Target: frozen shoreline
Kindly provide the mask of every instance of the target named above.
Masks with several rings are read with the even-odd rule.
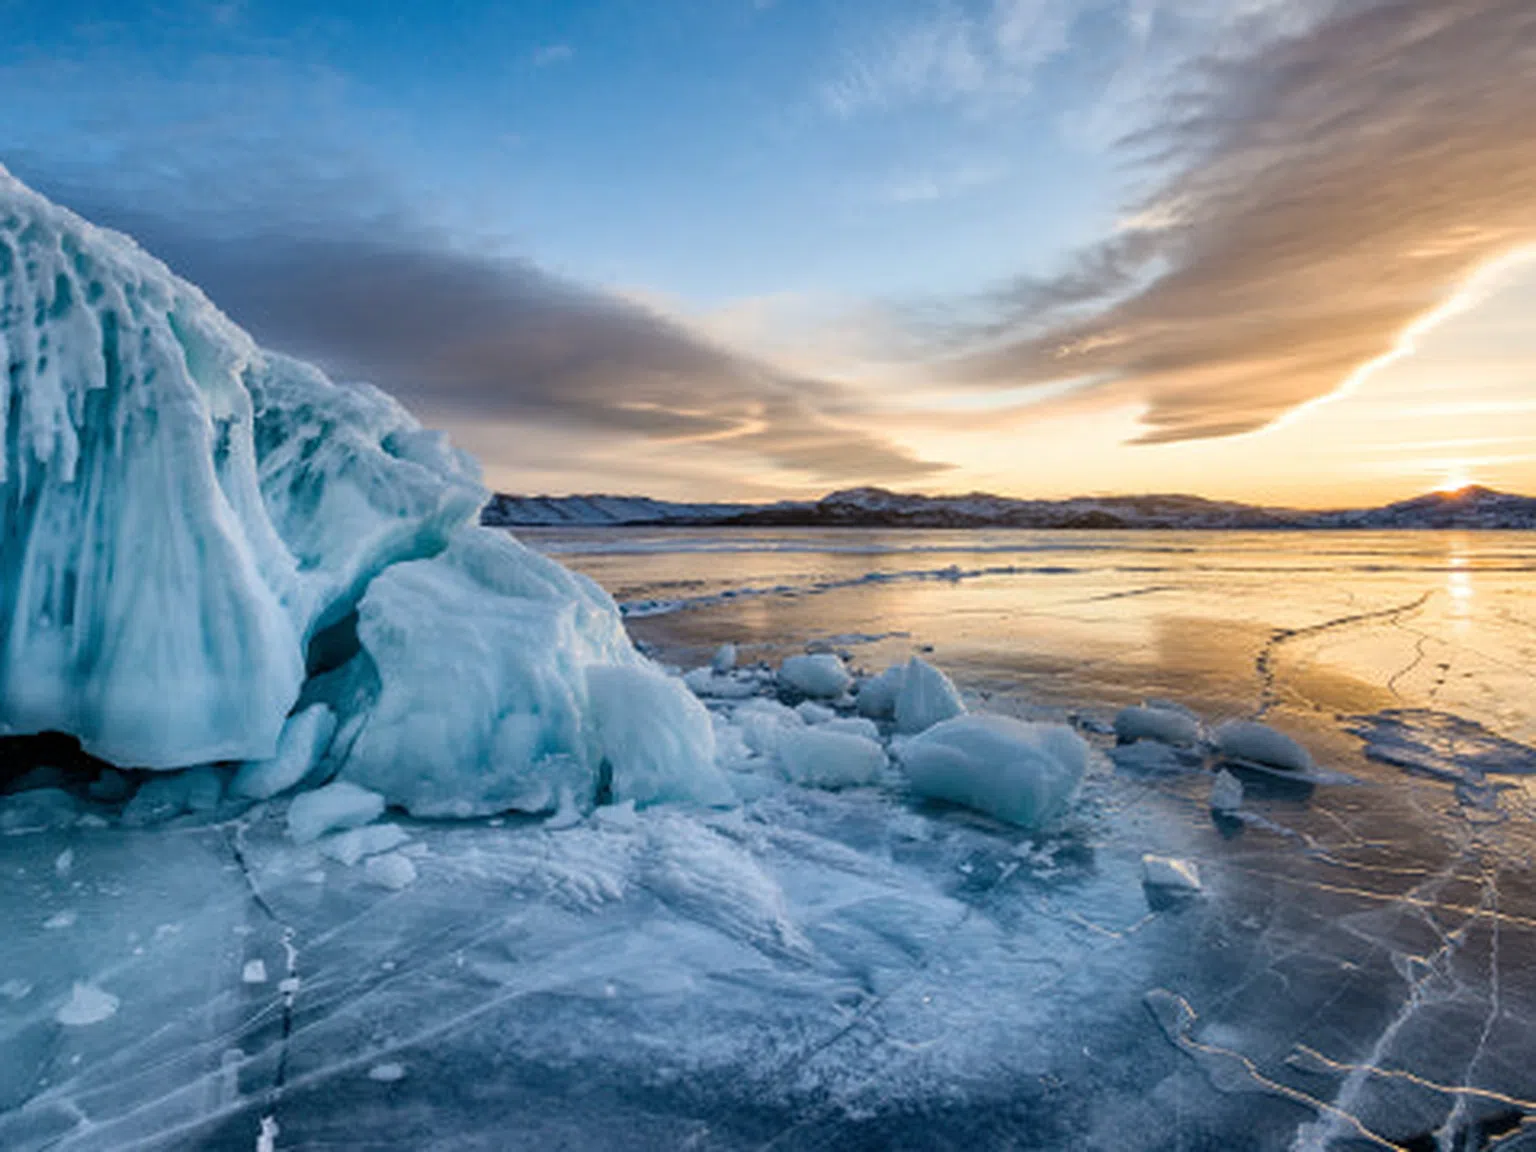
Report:
[[[1174,743],[1119,745],[1103,732],[1080,799],[1063,820],[1037,833],[875,786],[828,791],[781,781],[732,809],[600,807],[589,816],[436,822],[387,817],[397,832],[355,849],[291,842],[282,800],[142,830],[87,823],[0,838],[0,870],[16,884],[1,952],[0,1143],[15,1148],[249,1147],[268,1123],[277,1149],[357,1139],[410,1147],[590,1147],[815,1148],[859,1142],[1154,1150],[1243,1137],[1258,1148],[1344,1147],[1364,1129],[1386,1140],[1512,1130],[1536,1044],[1520,1022],[1536,1005],[1536,974],[1515,959],[1536,945],[1531,804],[1506,788],[1490,808],[1434,775],[1407,776],[1321,740],[1326,763],[1354,777],[1306,787],[1248,772],[1235,807],[1216,803],[1209,772],[1176,750],[1185,731],[1169,717],[1149,722]],[[1182,894],[1161,859],[1195,870],[1198,889]],[[372,861],[407,861],[408,882]]]

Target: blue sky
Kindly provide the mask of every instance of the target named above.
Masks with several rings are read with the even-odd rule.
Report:
[[[674,495],[808,491],[867,479],[911,487],[954,487],[968,476],[953,412],[1000,411],[999,428],[1075,405],[1075,432],[1103,458],[1077,487],[1104,490],[1127,476],[1124,441],[1187,442],[1251,434],[1328,391],[1487,261],[1527,238],[1530,147],[1500,128],[1536,103],[1505,42],[1532,30],[1516,0],[886,0],[694,0],[492,4],[227,2],[138,5],[0,0],[0,164],[93,219],[131,231],[265,341],[396,390],[419,414],[469,440],[501,487],[630,487]],[[1366,303],[1351,282],[1450,235],[1463,236],[1442,259],[1404,263],[1395,295]],[[1339,190],[1365,178],[1407,186],[1422,170],[1466,186],[1465,203]],[[415,292],[462,311],[413,343],[395,337]],[[1290,299],[1314,294],[1332,267],[1338,299],[1292,317]],[[1023,469],[987,481],[1023,492],[1059,484]],[[1208,332],[1251,329],[1253,352],[1236,355]],[[1314,91],[1348,114],[1323,123],[1305,105]],[[1412,143],[1423,130],[1442,140],[1431,157]]]

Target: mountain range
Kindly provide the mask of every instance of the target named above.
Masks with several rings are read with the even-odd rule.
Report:
[[[481,514],[485,525],[513,527],[594,526],[971,528],[1196,530],[1337,529],[1445,529],[1536,530],[1536,498],[1472,486],[1450,492],[1436,492],[1375,508],[1321,511],[1258,506],[1184,495],[1147,495],[1073,498],[1062,500],[1024,500],[979,493],[950,496],[901,494],[870,486],[834,492],[817,500],[767,503],[683,503],[617,495],[527,496],[496,494]]]

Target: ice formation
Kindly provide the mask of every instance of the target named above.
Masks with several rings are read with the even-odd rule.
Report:
[[[902,684],[903,666],[895,665],[876,676],[867,678],[860,682],[855,704],[861,716],[871,719],[889,719],[894,715],[896,700]]]
[[[1200,740],[1200,726],[1198,720],[1181,710],[1149,704],[1124,708],[1114,718],[1114,732],[1118,741],[1126,744],[1145,739],[1173,745],[1192,745]]]
[[[1210,808],[1217,813],[1230,814],[1241,809],[1244,799],[1244,791],[1242,783],[1231,773],[1223,768],[1215,777],[1212,783],[1209,801]]]
[[[335,733],[337,725],[335,715],[326,704],[317,703],[292,716],[285,725],[279,738],[276,756],[270,759],[246,762],[238,772],[231,787],[237,794],[255,799],[269,798],[301,782],[324,756]]]
[[[607,666],[590,668],[588,682],[598,722],[599,751],[611,774],[608,784],[613,801],[646,804],[659,801],[693,801],[707,804],[728,803],[733,796],[715,764],[714,732],[707,711],[679,680],[640,664],[625,667]]]
[[[965,707],[952,681],[936,667],[914,655],[901,671],[900,686],[894,700],[894,715],[897,732],[909,734],[919,733],[942,721],[965,714]]]
[[[383,796],[347,782],[338,781],[317,789],[305,792],[294,798],[287,815],[289,834],[296,843],[303,844],[313,841],[328,832],[355,828],[370,823],[383,813],[385,804]]]
[[[886,754],[878,742],[863,735],[817,727],[786,731],[778,740],[776,746],[777,760],[790,781],[807,786],[835,789],[876,783],[886,765]]]
[[[785,686],[808,697],[826,699],[838,697],[852,685],[853,679],[840,658],[827,652],[817,654],[792,656],[783,661],[778,674],[780,682]]]
[[[1290,737],[1266,725],[1251,721],[1232,720],[1223,723],[1214,730],[1213,739],[1218,750],[1225,756],[1272,767],[1303,772],[1312,771],[1314,764],[1310,754]]]
[[[1081,737],[1064,725],[1030,723],[1000,716],[972,715],[946,720],[907,742],[900,750],[901,763],[914,790],[920,795],[966,805],[1023,827],[1037,829],[1063,814],[1076,793],[1087,767],[1088,747]]]
[[[1203,888],[1197,864],[1178,858],[1147,854],[1142,857],[1142,881],[1145,886],[1182,892],[1197,893]]]
[[[876,720],[894,719],[897,732],[913,735],[947,719],[964,714],[966,709],[954,684],[942,671],[914,655],[904,664],[893,665],[878,675],[860,680],[855,703],[860,716]]]
[[[410,836],[399,825],[388,823],[370,825],[334,833],[321,839],[318,846],[321,854],[348,867],[355,865],[365,857],[389,852],[410,840]]]
[[[563,791],[589,806],[610,770],[616,790],[640,800],[719,793],[708,766],[709,721],[680,688],[646,678],[610,598],[586,580],[473,522],[485,498],[474,462],[373,387],[336,384],[308,365],[263,351],[200,293],[121,235],[96,228],[29,191],[0,168],[0,615],[0,734],[68,732],[91,754],[125,767],[171,769],[243,761],[234,791],[251,799],[335,775],[421,815],[471,815],[517,806],[552,808]],[[209,793],[163,783],[138,805],[145,823],[206,805]],[[593,691],[610,682],[643,691],[659,711],[636,710],[621,691]]]

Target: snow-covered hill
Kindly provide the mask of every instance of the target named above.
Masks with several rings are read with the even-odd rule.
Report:
[[[1452,529],[1523,530],[1536,529],[1536,498],[1499,492],[1477,485],[1449,493],[1437,492],[1374,509],[1325,513],[1313,516],[1310,526],[1322,528],[1388,529]]]
[[[689,504],[661,501],[645,497],[594,494],[564,497],[533,496],[527,497],[496,494],[482,512],[482,523],[491,526],[631,525],[636,524],[714,522],[753,510],[753,506],[740,504]]]
[[[1255,506],[1182,495],[1083,497],[1057,501],[1015,499],[981,493],[937,497],[895,493],[872,486],[834,492],[818,500],[757,505],[680,503],[625,496],[528,497],[497,495],[484,511],[483,523],[500,526],[623,526],[628,525],[970,528],[1215,530],[1224,529],[1536,529],[1536,499],[1473,487],[1450,493],[1434,493],[1379,508],[1320,512]]]

